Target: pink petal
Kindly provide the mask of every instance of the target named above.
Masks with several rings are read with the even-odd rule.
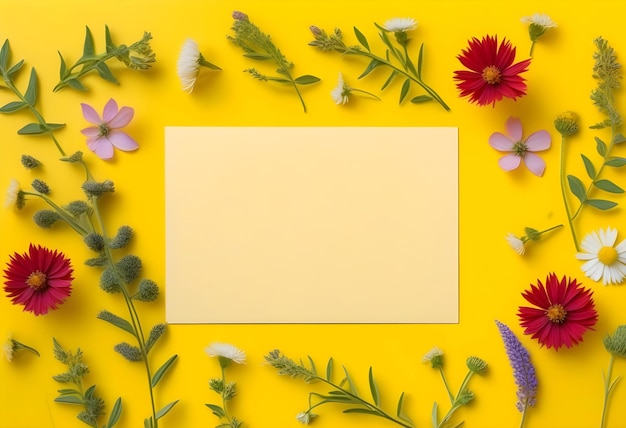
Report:
[[[506,171],[510,171],[515,169],[520,165],[521,159],[519,156],[513,154],[509,154],[504,156],[499,159],[498,163],[501,168]]]
[[[490,146],[496,150],[501,151],[512,151],[515,142],[513,141],[503,134],[499,132],[495,132],[490,136],[489,141]]]
[[[138,143],[127,134],[123,132],[119,131],[113,131],[108,134],[107,138],[113,146],[123,151],[130,151],[135,150],[139,147]]]
[[[532,152],[546,150],[550,147],[551,143],[551,139],[550,135],[547,131],[543,130],[542,131],[538,131],[530,135],[525,142],[528,150]]]
[[[543,159],[537,155],[533,153],[527,152],[524,157],[524,162],[527,167],[534,175],[538,176],[542,176],[544,172],[546,165]]]
[[[118,108],[117,104],[115,100],[111,98],[107,103],[104,108],[103,115],[103,121],[107,123],[113,119],[118,112]]]
[[[523,133],[522,125],[520,119],[515,117],[509,117],[505,125],[508,134],[514,142],[522,141]]]
[[[80,132],[87,137],[91,138],[95,138],[99,136],[100,135],[100,131],[99,127],[89,127],[81,130]]]
[[[102,121],[99,116],[97,112],[90,106],[84,103],[81,103],[82,112],[85,119],[90,123],[98,125],[102,123]]]
[[[120,110],[114,117],[107,121],[107,123],[111,129],[117,128],[121,128],[129,124],[132,119],[134,115],[134,109],[124,106]]]
[[[87,142],[88,147],[100,158],[104,160],[112,159],[114,152],[113,146],[110,141],[105,138],[100,137],[93,139],[88,139]]]

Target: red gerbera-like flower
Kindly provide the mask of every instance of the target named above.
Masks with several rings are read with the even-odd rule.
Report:
[[[484,36],[481,41],[475,38],[469,41],[469,48],[465,50],[457,57],[462,64],[470,70],[454,71],[454,79],[459,81],[457,85],[461,97],[470,96],[470,102],[475,102],[480,105],[485,105],[499,101],[504,97],[515,99],[526,94],[527,87],[524,78],[519,75],[527,70],[531,60],[529,59],[513,64],[516,50],[505,37],[498,48],[497,37]]]
[[[554,273],[548,275],[545,286],[538,280],[537,286],[531,284],[531,289],[521,293],[525,299],[536,307],[520,307],[518,314],[525,334],[532,334],[532,338],[538,340],[540,344],[557,350],[562,346],[571,347],[581,341],[584,333],[588,330],[592,330],[598,319],[591,290],[583,288],[575,279],[568,279],[564,276],[560,281]]]
[[[56,309],[71,293],[72,269],[70,260],[61,253],[31,244],[28,252],[21,255],[17,253],[10,257],[10,261],[4,271],[5,283],[4,289],[8,297],[12,299],[12,303],[24,305],[24,311],[29,311],[37,315],[45,314],[51,309]]]

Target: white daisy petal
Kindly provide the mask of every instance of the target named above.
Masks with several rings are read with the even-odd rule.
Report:
[[[412,18],[394,18],[387,20],[383,26],[387,31],[394,32],[404,32],[413,30],[417,27],[418,23]]]
[[[183,91],[188,92],[192,92],[198,75],[200,65],[199,61],[201,56],[197,43],[192,39],[187,39],[184,43],[181,49],[177,64],[177,72],[181,82]]]
[[[575,257],[579,260],[586,261],[581,268],[585,275],[596,282],[602,280],[603,285],[612,284],[619,284],[623,282],[626,277],[626,241],[621,241],[616,247],[615,245],[617,238],[617,229],[609,227],[605,229],[601,229],[591,232],[585,236],[581,243],[582,252],[577,253]]]
[[[219,343],[211,343],[205,350],[208,356],[213,357],[221,357],[229,360],[234,362],[238,364],[244,364],[245,362],[246,356],[244,352],[236,347],[232,345],[224,343]]]

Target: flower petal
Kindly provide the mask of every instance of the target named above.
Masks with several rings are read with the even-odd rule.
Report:
[[[108,139],[101,137],[98,138],[90,139],[87,140],[87,144],[90,149],[100,158],[104,160],[112,159],[114,152],[113,145]]]
[[[544,160],[540,157],[533,153],[527,152],[524,157],[524,162],[527,167],[534,175],[538,176],[542,176],[545,170],[546,165]]]
[[[510,171],[516,169],[520,165],[521,159],[519,156],[513,154],[509,154],[504,156],[499,159],[498,163],[501,168],[506,171]]]
[[[93,107],[89,106],[88,104],[82,103],[81,102],[81,107],[84,118],[89,122],[93,124],[98,125],[102,123],[102,121],[100,117]]]
[[[545,130],[541,130],[536,132],[532,134],[527,138],[525,142],[528,150],[532,152],[547,150],[551,145],[551,138],[549,133]]]
[[[120,131],[113,131],[108,134],[107,138],[113,146],[123,151],[129,151],[136,150],[139,146],[137,142],[124,132]]]
[[[124,106],[119,111],[116,115],[106,122],[110,128],[114,129],[116,128],[120,128],[124,127],[128,125],[132,119],[134,115],[134,109],[130,107]]]
[[[512,151],[514,143],[510,138],[499,132],[494,132],[489,138],[489,145],[496,150],[501,151],[506,151],[504,152]]]
[[[509,117],[506,122],[505,127],[508,134],[514,142],[522,141],[523,133],[522,123],[519,118],[513,117]]]
[[[115,117],[118,112],[118,106],[116,101],[112,98],[107,102],[107,103],[104,108],[103,115],[103,121],[107,123],[107,124]]]
[[[100,134],[100,128],[98,127],[89,127],[81,130],[80,132],[87,137],[91,138],[95,138],[99,136]]]

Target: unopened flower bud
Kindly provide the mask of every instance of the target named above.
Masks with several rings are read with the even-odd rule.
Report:
[[[27,155],[22,155],[21,158],[21,162],[24,167],[28,169],[33,169],[41,165],[41,162],[34,158],[34,157]]]
[[[50,193],[50,189],[48,185],[44,182],[42,180],[36,179],[31,183],[31,184],[34,190],[42,194],[48,194]]]
[[[104,193],[110,192],[114,192],[114,183],[110,180],[106,180],[103,182],[88,181],[83,183],[82,187],[87,196],[91,196],[98,197]]]
[[[234,11],[232,14],[232,18],[236,20],[243,21],[247,21],[249,20],[247,15],[245,13],[238,11]]]
[[[117,235],[113,238],[109,244],[110,248],[117,249],[121,248],[127,245],[130,241],[133,235],[133,231],[131,227],[127,226],[121,226],[118,230]]]
[[[118,278],[113,269],[107,267],[102,273],[100,277],[100,288],[104,290],[105,292],[113,294],[121,291],[121,285]]]
[[[159,290],[158,286],[154,281],[147,279],[142,279],[139,284],[137,292],[131,297],[135,300],[147,302],[156,300],[159,294]]]
[[[560,134],[564,137],[572,135],[578,131],[578,118],[577,114],[571,111],[567,111],[558,115],[554,122],[555,127]]]
[[[91,215],[92,209],[90,205],[84,201],[73,201],[64,207],[67,211],[75,217],[78,217],[83,214]]]
[[[466,364],[469,370],[477,374],[483,374],[487,372],[488,365],[485,361],[478,357],[474,356],[469,356],[466,361]]]
[[[33,216],[33,221],[39,226],[43,228],[50,228],[57,221],[61,219],[60,215],[55,211],[43,209],[36,212]]]
[[[127,361],[135,362],[142,361],[142,354],[140,349],[125,342],[123,342],[114,346],[114,350],[124,357]]]
[[[103,250],[105,246],[105,242],[103,236],[94,232],[86,234],[83,239],[88,248],[94,251],[99,252]]]
[[[129,283],[136,279],[139,275],[141,271],[142,267],[142,263],[140,258],[136,256],[132,255],[126,255],[120,259],[116,265],[116,267],[119,272],[124,280]]]

